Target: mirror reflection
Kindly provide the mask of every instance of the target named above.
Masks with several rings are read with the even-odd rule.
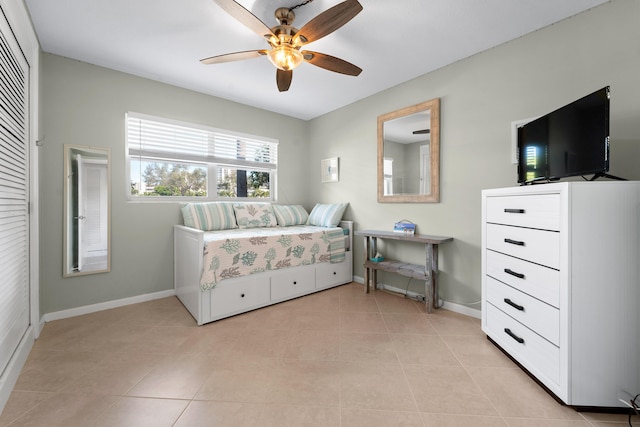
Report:
[[[426,102],[389,113],[378,117],[378,202],[439,202],[439,99],[434,99]]]
[[[64,145],[64,237],[63,260],[63,276],[68,276],[97,273],[110,271],[110,220],[109,215],[110,207],[110,149],[84,146]]]

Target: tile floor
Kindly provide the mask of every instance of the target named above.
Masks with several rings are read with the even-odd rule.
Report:
[[[627,425],[627,415],[579,413],[556,402],[488,341],[480,329],[480,320],[443,310],[428,315],[420,303],[380,291],[365,296],[361,285],[353,283],[199,327],[176,298],[168,298],[47,323],[33,349],[16,386],[0,418],[0,426],[124,426],[129,427],[152,426],[261,426],[336,426],[340,427],[439,426],[582,427]]]

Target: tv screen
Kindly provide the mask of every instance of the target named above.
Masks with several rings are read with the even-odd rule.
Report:
[[[518,172],[518,183],[525,184],[540,181],[551,181],[566,177],[595,174],[594,177],[603,176],[609,169],[609,116],[610,92],[608,86],[528,123],[518,129],[518,149],[519,153]]]

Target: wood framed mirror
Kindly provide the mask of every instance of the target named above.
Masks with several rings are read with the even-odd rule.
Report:
[[[377,185],[378,202],[413,203],[439,203],[439,180],[440,170],[439,166],[440,148],[439,130],[440,114],[440,99],[436,98],[428,101],[379,116],[377,122]]]
[[[64,210],[63,277],[108,272],[110,269],[110,148],[103,148],[64,144]]]

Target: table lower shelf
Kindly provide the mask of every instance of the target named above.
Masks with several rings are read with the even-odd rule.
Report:
[[[378,270],[390,272],[421,280],[430,280],[423,264],[422,266],[398,261],[385,259],[385,260],[377,262],[369,261],[369,260],[364,263],[364,267]]]
[[[408,277],[417,279],[425,282],[425,294],[424,299],[427,313],[431,313],[433,308],[437,308],[438,282],[438,248],[439,244],[452,240],[452,237],[434,236],[418,234],[409,236],[386,231],[372,230],[356,231],[356,235],[364,236],[364,246],[365,294],[377,287],[377,271],[382,271],[399,274]],[[387,259],[377,262],[370,261],[372,256],[377,256],[377,238],[399,241],[418,243],[424,244],[426,254],[424,266]]]

